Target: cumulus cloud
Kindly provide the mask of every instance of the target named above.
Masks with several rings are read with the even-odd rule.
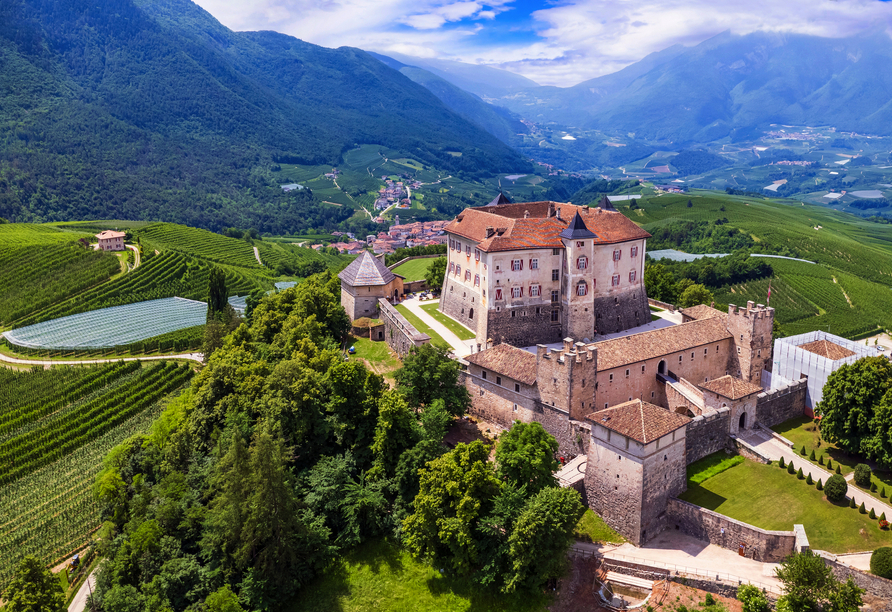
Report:
[[[675,44],[693,45],[728,29],[741,35],[759,30],[839,37],[878,27],[892,28],[892,3],[869,0],[724,0],[542,0],[539,10],[516,7],[511,0],[259,0],[241,3],[230,0],[197,0],[199,4],[233,30],[273,29],[328,48],[346,45],[383,52],[393,52],[500,66],[522,74],[542,84],[568,86],[592,77],[609,74],[645,56]],[[521,9],[530,13],[519,17]],[[503,23],[510,16],[510,26]]]

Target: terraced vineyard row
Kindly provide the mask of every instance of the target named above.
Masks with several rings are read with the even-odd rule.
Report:
[[[119,259],[108,253],[90,250],[75,242],[59,244],[51,244],[39,248],[27,247],[0,248],[0,323],[9,323],[107,280],[120,271]]]
[[[192,377],[192,370],[170,362],[146,367],[139,375],[123,384],[80,404],[74,410],[58,412],[45,418],[38,427],[9,438],[0,443],[0,485],[6,485],[37,469],[61,458],[149,407],[167,394],[180,387]]]
[[[61,243],[73,242],[83,237],[89,237],[91,233],[69,232],[47,225],[43,225],[19,223],[0,224],[0,244],[7,246],[42,246]]]
[[[206,299],[208,276],[213,265],[175,252],[164,252],[159,255],[144,255],[143,263],[135,270],[87,293],[61,302],[17,321],[16,327],[32,324],[86,311],[150,300],[175,296],[201,300]],[[226,274],[227,290],[232,294],[245,295],[261,285],[258,279],[228,267],[223,267]]]
[[[37,365],[32,371],[22,371],[0,368],[0,415],[15,411],[22,406],[34,401],[43,401],[53,397],[63,388],[93,374],[96,369],[91,367],[73,367],[45,370]]]
[[[252,246],[245,241],[220,235],[209,231],[180,225],[165,223],[158,223],[139,230],[140,241],[150,248],[182,252],[199,258],[218,263],[247,268],[261,268],[254,255]]]

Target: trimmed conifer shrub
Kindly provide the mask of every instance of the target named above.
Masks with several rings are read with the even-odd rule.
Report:
[[[801,448],[800,453],[802,456],[806,456],[806,449],[804,445]]]
[[[816,485],[816,489],[820,491],[824,489],[823,485],[822,480],[819,478]]]
[[[851,497],[849,507],[855,509],[853,508],[857,508],[857,505],[854,499],[854,497]]]
[[[826,466],[828,470],[831,470],[833,468],[832,464],[832,460],[828,457]]]
[[[886,517],[885,512],[883,512],[880,517],[880,520],[886,521]]]
[[[867,512],[864,501],[863,501],[859,507],[859,513],[862,514],[866,514]]]
[[[786,466],[785,461],[783,457],[781,457],[778,464],[780,468],[785,468]]]
[[[824,465],[824,457],[822,454],[819,458],[818,456],[818,461],[819,465]]]
[[[814,483],[811,473],[809,473],[806,479],[806,483],[809,485],[815,484]]]
[[[880,496],[881,498],[885,498],[887,497],[885,488],[884,486],[881,490]]]
[[[809,458],[812,461],[816,461],[816,455],[814,450],[812,450]]]
[[[870,519],[876,519],[876,516],[875,511],[872,507],[868,515]]]
[[[872,482],[870,488],[871,492],[875,492],[877,491],[877,487],[876,483]]]
[[[840,466],[841,465],[837,464],[835,472],[837,473],[835,474],[840,474],[841,476],[841,471]]]
[[[797,472],[797,477],[799,480],[803,480],[805,478],[802,468],[799,468]]]
[[[792,461],[787,465],[787,469],[788,473],[793,474],[795,473],[795,468],[793,463]]]

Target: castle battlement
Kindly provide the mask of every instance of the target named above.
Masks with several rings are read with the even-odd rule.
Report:
[[[597,354],[597,348],[585,344],[581,342],[574,342],[572,338],[565,338],[563,348],[558,350],[553,350],[545,345],[537,344],[537,358],[553,360],[557,363],[564,364],[571,362],[579,363],[596,360]]]
[[[774,308],[766,306],[762,304],[756,304],[752,301],[748,301],[746,307],[739,307],[733,304],[729,304],[728,309],[728,314],[732,316],[737,316],[750,317],[754,319],[759,319],[772,317],[773,319]]]
[[[691,429],[706,425],[722,418],[727,418],[730,413],[730,407],[722,407],[708,414],[695,416],[691,420],[687,425],[688,429]]]

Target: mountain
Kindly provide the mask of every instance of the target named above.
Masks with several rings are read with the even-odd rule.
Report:
[[[616,73],[590,80],[570,88],[542,87],[489,100],[534,121],[553,121],[582,128],[628,133],[643,139],[687,143],[706,142],[772,123],[831,125],[840,129],[884,135],[892,132],[892,75],[887,68],[892,58],[892,40],[882,31],[850,38],[832,39],[812,36],[758,32],[742,36],[726,32],[692,47],[675,46],[650,56]]]
[[[387,53],[388,56],[406,65],[422,68],[451,83],[488,101],[507,96],[526,90],[540,87],[537,83],[523,76],[504,70],[489,66],[472,64],[449,60],[413,57],[397,53]]]
[[[478,125],[503,142],[511,144],[517,134],[527,132],[528,128],[522,123],[514,113],[500,106],[488,104],[478,96],[425,69],[408,65],[385,55],[369,52],[373,56],[429,90],[435,95],[449,108],[470,122]]]
[[[377,144],[454,173],[479,176],[526,169],[529,165],[514,150],[445,106],[434,94],[361,50],[352,48],[326,49],[274,32],[232,32],[189,0],[15,0],[0,5],[0,216],[20,220],[59,220],[91,217],[161,219],[216,229],[231,225],[278,232],[296,230],[314,203],[310,194],[282,194],[273,171],[281,163],[334,164],[357,143]]]

